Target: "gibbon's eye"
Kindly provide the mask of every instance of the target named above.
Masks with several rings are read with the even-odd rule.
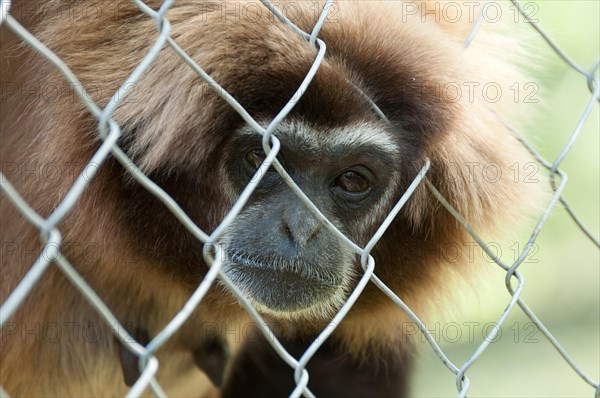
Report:
[[[246,155],[246,159],[249,164],[255,169],[258,169],[265,159],[266,155],[265,154],[262,150],[253,150],[247,153]]]
[[[342,174],[336,178],[335,182],[335,186],[340,188],[347,192],[352,193],[361,193],[365,192],[370,188],[370,184],[367,179],[357,172],[353,171],[347,171]]]

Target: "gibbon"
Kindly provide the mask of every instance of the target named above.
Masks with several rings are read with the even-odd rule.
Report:
[[[519,222],[534,202],[535,185],[513,180],[510,166],[529,162],[529,154],[497,116],[518,116],[519,107],[489,91],[524,79],[516,64],[521,50],[512,38],[493,29],[483,30],[466,50],[463,45],[477,13],[465,6],[460,21],[448,20],[438,2],[336,1],[317,36],[326,44],[325,58],[311,83],[273,133],[282,143],[277,159],[306,195],[338,230],[363,248],[427,161],[431,163],[426,178],[479,233],[494,233],[501,222]],[[222,97],[167,45],[112,114],[123,130],[118,144],[142,171],[172,196],[198,226],[209,233],[218,226],[265,159],[260,137]],[[102,165],[75,206],[58,225],[64,239],[60,249],[140,344],[150,341],[181,308],[208,271],[199,243],[158,199],[141,187],[112,156]],[[302,203],[272,166],[220,242],[224,251],[223,270],[262,315],[292,354],[299,356],[343,304],[363,273],[358,256]],[[108,325],[57,267],[51,266],[2,330],[0,385],[13,396],[124,396],[137,376],[136,359],[123,348]],[[1,171],[38,213],[48,217],[100,146],[98,123],[59,72],[4,25],[2,29]],[[319,48],[271,13],[261,2],[177,0],[166,14],[172,39],[260,123],[266,126],[290,100],[315,61]],[[233,294],[216,282],[190,319],[158,352],[158,381],[171,396],[288,396],[294,387],[293,370],[282,362],[260,334],[250,335],[252,322]],[[140,62],[158,36],[156,22],[130,1],[76,0],[16,1],[9,13],[69,66],[94,102],[103,107]],[[309,363],[310,389],[318,396],[404,396],[407,392],[414,346],[402,330],[409,317],[373,284],[369,284],[341,324]],[[456,276],[472,274],[467,257],[451,262],[440,252],[474,239],[421,183],[374,248],[375,274],[419,314],[425,313]],[[43,248],[39,235],[4,194],[0,195],[2,216],[1,297],[5,301]],[[274,2],[299,28],[311,33],[325,4],[321,1]],[[157,11],[163,2],[152,0],[146,4]]]

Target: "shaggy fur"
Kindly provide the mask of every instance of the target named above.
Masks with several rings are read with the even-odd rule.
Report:
[[[432,163],[428,178],[478,231],[493,232],[497,220],[520,220],[522,202],[532,203],[532,186],[514,182],[509,167],[516,162],[524,164],[530,160],[518,141],[498,122],[491,109],[507,111],[506,103],[484,101],[478,89],[472,102],[466,94],[455,100],[440,90],[446,83],[497,82],[504,88],[521,79],[508,53],[518,53],[511,40],[483,32],[466,52],[461,46],[470,27],[468,22],[446,23],[403,13],[403,1],[359,2],[339,1],[319,35],[329,46],[322,67],[289,118],[321,129],[324,139],[336,140],[325,135],[363,122],[372,111],[357,87],[369,96],[387,116],[404,150],[394,167],[402,171],[394,194],[379,208],[377,220],[357,241],[363,245],[417,173],[427,157]],[[65,254],[124,324],[154,337],[183,305],[206,271],[198,243],[155,198],[133,182],[116,161],[109,158],[71,213],[60,223]],[[225,161],[233,132],[245,127],[241,118],[167,46],[114,115],[124,130],[120,144],[141,169],[168,192],[204,231],[214,230],[237,196],[218,165]],[[48,215],[57,205],[100,144],[96,123],[58,72],[2,26],[1,171],[40,214]],[[52,266],[2,331],[0,382],[14,396],[114,396],[126,393],[118,350],[112,331],[60,272]],[[258,120],[270,120],[292,96],[316,57],[316,50],[258,3],[179,0],[166,15],[172,24],[171,37]],[[145,54],[157,36],[155,23],[128,1],[80,0],[46,0],[38,2],[16,0],[10,13],[67,63],[97,103],[104,105]],[[447,282],[448,272],[462,265],[445,263],[438,254],[449,246],[473,240],[421,184],[374,251],[377,275],[418,312]],[[169,394],[207,394],[210,384],[196,366],[194,355],[214,333],[225,335],[236,347],[243,338],[246,316],[232,296],[215,285],[192,317],[159,353],[159,380]],[[402,357],[401,374],[405,374],[410,348],[401,335],[405,314],[373,286],[369,286],[331,339],[336,348],[325,352],[343,352],[364,358]],[[1,300],[5,300],[28,269],[41,247],[37,232],[2,195]],[[270,319],[292,345],[309,340],[327,322],[322,319],[280,322]],[[278,2],[296,7],[290,18],[304,30],[311,31],[322,5],[315,2]],[[468,162],[496,165],[503,173],[494,181],[469,174]]]

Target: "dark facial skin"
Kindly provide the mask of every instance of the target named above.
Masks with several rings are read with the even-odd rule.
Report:
[[[224,242],[227,258],[223,270],[263,311],[273,313],[296,313],[320,307],[321,317],[327,313],[321,309],[337,305],[335,301],[341,301],[352,280],[357,262],[355,254],[300,201],[272,166],[259,184],[250,200],[234,224],[225,235]],[[389,174],[380,173],[383,164],[389,161],[389,155],[375,146],[353,148],[342,146],[320,150],[308,150],[297,142],[286,141],[282,133],[282,148],[278,158],[292,178],[336,228],[351,238],[360,240],[366,231],[358,231],[362,218],[370,212],[389,184]],[[230,153],[235,154],[228,161],[228,173],[240,191],[250,181],[265,157],[258,134],[244,134],[234,139]]]

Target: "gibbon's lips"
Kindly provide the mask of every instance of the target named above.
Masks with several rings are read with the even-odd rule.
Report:
[[[258,259],[254,256],[235,254],[230,256],[229,262],[225,264],[224,271],[236,285],[243,286],[244,293],[270,311],[277,312],[295,312],[304,310],[318,303],[326,302],[338,292],[342,285],[342,280],[331,273],[327,272],[303,259],[283,259],[279,258],[265,259]]]

